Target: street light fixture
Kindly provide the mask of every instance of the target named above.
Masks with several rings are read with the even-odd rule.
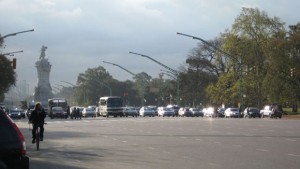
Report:
[[[22,50],[18,51],[12,52],[1,54],[4,55],[11,55],[17,53],[22,53],[24,51]]]
[[[132,76],[136,76],[136,74],[132,72],[117,64],[105,61],[103,61],[104,63],[114,65],[112,66],[116,66],[131,74]],[[144,104],[144,94],[145,90],[144,92],[145,88],[145,79],[143,79],[142,84],[142,101],[141,102],[143,106]]]
[[[8,34],[4,36],[0,37],[0,40],[4,40],[3,39],[8,37],[11,36],[16,36],[18,34],[29,32],[31,32],[35,30],[33,29],[29,30],[27,30],[19,32]]]
[[[69,82],[65,81],[61,81],[61,82],[71,85],[72,87],[76,87],[77,86]]]
[[[237,61],[239,66],[238,65],[239,69],[239,73],[240,89],[240,110],[243,106],[243,80],[242,65],[242,61],[231,55],[217,47],[212,44],[201,38],[190,35],[177,32],[178,35],[180,35],[193,38],[194,39],[202,41],[203,43],[213,48],[214,50],[219,51],[224,54]]]
[[[177,95],[176,102],[178,105],[179,99],[179,80],[178,75],[179,77],[179,72],[169,67],[158,61],[154,59],[149,56],[138,53],[132,52],[128,52],[131,54],[139,55],[140,56],[145,57],[155,62],[168,70],[172,72],[172,74],[174,74],[177,78]]]

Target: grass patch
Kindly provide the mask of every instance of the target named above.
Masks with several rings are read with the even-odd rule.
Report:
[[[283,108],[283,111],[289,115],[299,115],[300,113],[299,114],[299,110],[298,108],[298,112],[292,112],[292,108]]]

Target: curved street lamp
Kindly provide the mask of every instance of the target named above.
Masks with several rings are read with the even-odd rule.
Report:
[[[109,64],[110,64],[114,66],[116,66],[122,69],[127,72],[133,76],[136,76],[136,74],[132,72],[117,64],[105,61],[102,62]],[[144,99],[145,87],[145,81],[146,81],[143,77],[142,83],[141,87],[142,85],[142,100],[141,98],[142,102],[141,100],[142,105],[144,105],[144,101],[145,97]]]
[[[176,104],[178,104],[179,100],[179,80],[178,75],[179,77],[179,72],[169,67],[158,61],[154,59],[149,56],[143,54],[132,52],[128,52],[131,54],[139,55],[140,56],[145,57],[151,60],[165,68],[171,72],[172,72],[173,75],[177,77],[176,82],[177,80],[177,91]]]
[[[4,55],[11,55],[17,53],[22,53],[24,51],[22,50],[18,51],[12,52],[1,54]]]
[[[194,39],[202,41],[203,43],[213,48],[214,50],[219,51],[224,54],[228,56],[238,62],[239,72],[240,89],[240,111],[243,106],[243,81],[242,64],[242,60],[238,59],[235,57],[234,57],[226,52],[217,47],[212,44],[201,38],[190,35],[185,34],[178,32],[176,33],[179,35],[180,35],[193,38]]]
[[[2,40],[8,37],[12,36],[16,36],[18,34],[29,32],[31,32],[35,30],[33,29],[29,30],[27,30],[18,32],[5,35],[0,37],[0,40]]]

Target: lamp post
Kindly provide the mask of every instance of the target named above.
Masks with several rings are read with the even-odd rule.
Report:
[[[180,35],[193,38],[194,39],[199,40],[205,44],[213,48],[214,50],[219,51],[224,54],[230,57],[231,58],[232,58],[238,62],[239,72],[240,89],[240,111],[243,106],[243,81],[242,64],[242,60],[240,60],[217,47],[212,44],[201,38],[185,34],[177,32],[178,35]]]
[[[175,80],[176,80],[177,94],[177,99],[178,101],[176,102],[178,105],[179,100],[178,100],[179,98],[179,76],[178,78],[179,75],[172,72],[170,71],[162,70],[160,71],[165,72],[163,73],[170,77],[174,79]]]
[[[12,36],[16,36],[18,34],[29,32],[31,32],[35,30],[33,29],[29,30],[27,30],[19,32],[8,34],[0,37],[0,40],[2,40],[8,37]]]
[[[18,51],[12,52],[1,54],[4,55],[11,55],[17,53],[22,53],[24,51],[22,50]]]
[[[71,85],[73,88],[78,87],[78,86],[66,81],[61,81],[61,82]],[[84,93],[83,97],[85,97],[83,99],[85,104],[86,102],[86,93],[85,86],[83,90],[84,90],[83,94]]]
[[[112,91],[111,87],[110,87],[106,84],[98,80],[96,82],[100,83],[101,84],[107,88],[109,91],[111,97],[112,95]]]
[[[137,55],[148,58],[149,59],[160,65],[171,72],[172,72],[172,74],[176,75],[177,79],[177,91],[176,104],[180,103],[179,102],[179,77],[178,79],[179,72],[169,67],[158,61],[154,59],[149,56],[143,54],[132,52],[128,52],[131,54]]]
[[[122,69],[132,75],[132,76],[136,76],[137,75],[132,72],[117,64],[105,61],[103,61],[104,63],[114,65],[112,66],[116,66]],[[145,90],[144,92],[145,88],[145,79],[143,79],[142,83],[141,87],[142,85],[142,100],[141,98],[142,102],[141,100],[142,105],[144,105],[144,94]]]
[[[69,82],[65,81],[61,81],[61,82],[71,85],[72,87],[76,87],[77,86]]]

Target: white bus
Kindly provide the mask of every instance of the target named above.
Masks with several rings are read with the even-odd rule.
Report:
[[[123,101],[121,97],[115,96],[108,96],[106,97],[101,97],[99,100],[99,106],[100,116],[106,117],[113,116],[115,117],[120,116],[120,117],[124,116],[123,111]]]

